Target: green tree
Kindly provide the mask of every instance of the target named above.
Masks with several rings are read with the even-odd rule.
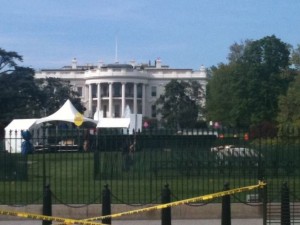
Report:
[[[288,87],[287,92],[279,97],[279,101],[278,105],[279,109],[277,120],[280,130],[283,131],[285,127],[300,127],[300,45],[297,45],[296,49],[290,48],[292,49],[291,60],[292,70],[289,71],[289,73],[286,73],[286,77],[292,81]]]
[[[39,89],[35,84],[34,79],[34,70],[30,68],[17,66],[17,61],[22,61],[22,57],[15,52],[8,52],[0,48],[0,86],[1,90],[0,103],[0,120],[2,124],[6,124],[15,118],[32,118],[38,116],[39,106],[41,103],[40,99],[41,93]]]
[[[292,52],[291,60],[291,64],[294,65],[296,70],[299,71],[300,71],[300,46],[298,43],[297,48],[293,49]]]
[[[64,80],[57,78],[47,78],[43,79],[36,79],[36,83],[39,87],[43,94],[42,97],[43,101],[41,106],[42,114],[47,115],[49,115],[53,113],[59,109],[65,102],[68,98],[70,100],[78,111],[82,113],[86,110],[85,109],[81,102],[78,91],[74,91],[74,90],[72,86],[69,81]]]
[[[286,69],[287,71],[289,64],[289,57],[290,53],[287,44],[282,42],[282,41],[274,36],[269,36],[253,42],[247,46],[243,57],[242,66],[244,73],[241,79],[237,79],[239,85],[246,87],[237,91],[241,98],[239,98],[240,105],[246,106],[240,111],[244,114],[249,116],[248,120],[252,124],[258,124],[262,122],[273,122],[275,121],[278,109],[278,96],[286,92],[286,81],[282,74]],[[245,112],[250,110],[250,114]]]
[[[291,77],[286,75],[289,68],[289,46],[274,36],[268,36],[258,40],[248,42],[242,49],[242,54],[232,58],[239,60],[233,60],[227,65],[222,65],[214,70],[213,78],[209,82],[209,90],[207,102],[210,119],[215,120],[223,119],[227,124],[235,124],[235,126],[246,126],[255,125],[264,122],[275,122],[278,109],[278,97],[286,92],[287,87]],[[209,110],[216,110],[217,105],[224,106],[226,110],[219,110],[219,114],[215,115]],[[222,95],[224,103],[220,103]],[[225,114],[221,117],[221,112]],[[228,78],[221,77],[226,75]],[[216,93],[219,97],[215,97]],[[221,93],[218,93],[218,88]],[[214,78],[215,74],[217,78]]]
[[[22,55],[21,57],[18,53],[11,51],[7,51],[1,48],[0,49],[0,76],[3,75],[12,73],[16,70],[18,69],[17,62],[22,62],[23,60]]]
[[[289,64],[289,58],[290,54],[289,49],[289,45],[283,42],[277,38],[273,35],[274,36],[268,36],[256,41],[254,41],[248,44],[243,55],[243,63],[251,65],[253,67],[257,67],[265,72],[265,77],[271,73],[276,73],[280,72],[285,69],[286,69]]]
[[[228,59],[230,63],[235,63],[239,62],[242,58],[244,54],[246,47],[253,41],[249,40],[245,40],[247,41],[242,41],[239,43],[236,42],[229,47],[230,51],[227,58]]]
[[[163,123],[168,127],[173,128],[181,129],[182,128],[193,128],[198,119],[200,114],[204,112],[202,111],[203,99],[203,90],[198,82],[187,82],[183,81],[179,82],[177,80],[173,80],[165,86],[165,93],[159,97],[156,103],[159,106],[157,111],[161,114]]]
[[[280,126],[300,126],[300,75],[298,75],[295,80],[289,87],[287,92],[286,95],[281,95],[279,99],[279,111],[278,115],[277,120]]]
[[[63,81],[59,79],[53,78],[42,79],[38,80],[34,78],[34,70],[30,68],[18,66],[18,63],[23,61],[21,56],[15,52],[9,52],[0,48],[0,87],[1,91],[0,100],[0,123],[4,126],[13,119],[18,118],[39,118],[43,116],[51,114],[61,107],[64,102],[68,99],[70,99],[76,108],[81,112],[85,110],[81,103],[77,92],[75,92],[69,82]]]
[[[217,68],[215,67],[211,69],[213,75],[209,81],[207,85],[206,110],[206,117],[208,121],[222,121],[222,124],[226,126],[235,126],[236,121],[235,121],[233,113],[235,112],[234,109],[235,103],[234,96],[235,96],[234,92],[234,88],[232,87],[233,83],[233,74],[235,71],[236,65],[230,65],[220,64]]]

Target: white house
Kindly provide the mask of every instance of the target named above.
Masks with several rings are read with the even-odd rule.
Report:
[[[121,64],[117,63],[111,64],[105,64],[101,62],[97,66],[88,64],[83,66],[77,65],[77,60],[73,58],[71,66],[66,66],[60,69],[43,69],[36,72],[35,77],[40,78],[52,77],[56,78],[67,79],[81,95],[82,101],[87,109],[84,115],[92,118],[95,112],[100,112],[104,118],[119,118],[124,117],[125,112],[125,108],[129,106],[133,114],[139,114],[151,118],[156,118],[157,116],[155,103],[157,99],[164,91],[164,86],[172,80],[194,80],[200,82],[204,89],[207,82],[207,76],[206,69],[202,66],[196,71],[189,69],[174,69],[162,64],[160,59],[156,60],[154,65],[149,64],[137,64],[133,61],[127,64]]]

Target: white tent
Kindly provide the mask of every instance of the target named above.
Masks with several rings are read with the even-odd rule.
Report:
[[[134,129],[135,132],[139,131],[142,131],[142,114],[130,114],[130,125],[129,129],[131,134],[132,133]]]
[[[64,121],[74,123],[75,119],[75,116],[79,113],[75,107],[73,105],[70,100],[67,100],[61,108],[57,111],[51,115],[37,120],[36,122],[37,124],[52,121]],[[97,121],[86,117],[83,117],[83,122],[90,122],[96,124],[97,124]]]
[[[97,128],[127,128],[128,130],[130,123],[130,118],[100,118],[98,124],[97,123]]]
[[[127,129],[123,132],[126,132],[128,128],[129,132],[129,134],[133,134],[133,131],[141,131],[142,129],[142,114],[131,114],[130,113],[129,118],[100,118],[98,124],[97,123],[97,128],[120,128]]]
[[[129,118],[131,114],[131,111],[129,105],[127,105],[124,111],[124,116],[125,118]]]
[[[103,111],[101,110],[96,110],[95,114],[94,112],[94,118],[93,116],[94,120],[99,121],[101,117],[102,119],[103,117]]]
[[[41,126],[36,124],[37,119],[13,119],[12,122],[5,127],[5,150],[6,150],[11,153],[20,153],[21,151],[21,145],[24,140],[22,139],[21,132],[23,130],[29,130],[33,136],[32,138],[33,142],[34,140],[38,140],[42,137],[38,137],[38,135],[42,136],[42,131],[37,129],[41,129]]]

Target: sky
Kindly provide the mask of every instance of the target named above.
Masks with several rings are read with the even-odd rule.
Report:
[[[199,70],[202,65],[206,67],[216,66],[220,63],[226,63],[230,45],[238,43],[247,39],[256,40],[273,35],[285,42],[295,47],[300,43],[300,0],[283,0],[192,0],[10,0],[1,2],[0,25],[0,48],[10,51],[14,51],[23,56],[22,66],[26,66],[36,69],[56,69],[70,64],[75,57],[80,65],[92,64],[97,65],[99,61],[106,63],[114,63],[116,59],[120,63],[128,63],[133,60],[139,63],[154,63],[155,59],[160,58],[163,64],[176,68]]]

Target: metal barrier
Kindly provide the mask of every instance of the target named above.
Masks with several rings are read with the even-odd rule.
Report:
[[[89,204],[102,202],[101,189],[104,185],[108,184],[115,196],[113,203],[137,204],[158,203],[162,185],[168,183],[172,188],[172,193],[179,199],[202,195],[208,192],[215,192],[223,188],[224,183],[228,181],[231,187],[245,186],[262,179],[268,181],[268,210],[266,223],[272,223],[272,203],[280,203],[281,185],[286,181],[290,191],[293,195],[290,200],[291,204],[299,202],[300,190],[300,138],[298,132],[291,132],[287,135],[268,138],[264,138],[257,135],[253,137],[248,130],[192,130],[188,131],[154,130],[145,130],[132,136],[125,132],[119,131],[90,130],[88,150],[84,151],[83,145],[86,139],[85,129],[72,129],[43,127],[39,130],[32,130],[32,143],[35,149],[34,154],[24,155],[12,152],[23,140],[19,138],[8,137],[2,141],[3,150],[0,155],[0,204],[16,205],[41,204],[43,200],[44,185],[50,184],[54,197],[53,202],[67,205],[80,204],[84,207]],[[250,194],[240,193],[231,202],[262,203],[261,192],[256,191]],[[128,150],[127,142],[135,142],[133,150]],[[15,135],[15,131],[10,132]]]
[[[223,191],[195,197],[178,201],[171,202],[171,191],[166,184],[161,194],[161,199],[162,203],[158,205],[131,211],[111,214],[111,195],[110,191],[106,185],[104,189],[103,193],[102,216],[97,217],[78,220],[68,218],[64,218],[52,216],[51,209],[51,191],[49,186],[45,186],[44,200],[44,204],[43,211],[44,215],[23,212],[0,210],[0,215],[7,215],[24,218],[29,218],[37,220],[43,220],[43,224],[52,224],[52,221],[61,222],[65,224],[81,224],[86,225],[107,224],[111,224],[111,219],[128,215],[147,212],[157,210],[161,210],[162,218],[162,225],[171,225],[171,207],[175,207],[184,204],[202,201],[207,201],[212,199],[219,198],[223,197],[222,218],[222,225],[230,224],[231,219],[230,210],[230,195],[262,188],[266,185],[266,183],[259,181],[258,184],[233,189],[229,189],[229,185],[226,185]],[[102,220],[102,223],[92,221]]]

